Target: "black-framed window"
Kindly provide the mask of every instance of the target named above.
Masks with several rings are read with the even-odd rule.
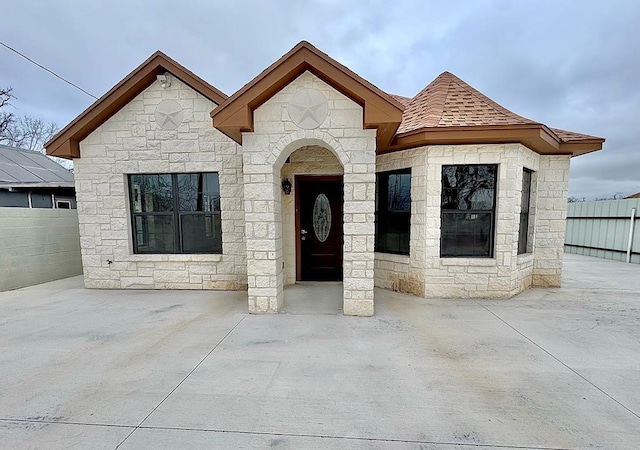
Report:
[[[532,183],[532,171],[525,168],[523,172],[522,192],[521,203],[519,227],[518,250],[518,254],[522,254],[527,253],[528,247],[529,226],[530,210],[531,187]]]
[[[405,169],[391,172],[383,172],[376,174],[376,214],[375,251],[379,252],[409,255],[409,250],[411,207],[411,169]]]
[[[495,218],[497,165],[443,165],[442,170],[441,224],[441,257],[493,257]]]
[[[134,253],[222,253],[219,182],[217,173],[183,173],[181,174],[143,174],[129,175],[129,185],[133,232]]]

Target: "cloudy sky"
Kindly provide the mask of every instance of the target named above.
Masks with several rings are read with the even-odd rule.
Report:
[[[167,0],[26,0],[3,2],[0,40],[99,97],[159,48],[173,58],[221,90],[230,95],[301,40],[307,40],[386,92],[412,97],[441,72],[448,70],[507,108],[519,114],[554,127],[605,137],[604,151],[572,159],[570,195],[589,198],[640,192],[640,2],[636,0],[486,0],[444,1],[252,0],[211,1]],[[64,126],[92,103],[93,99],[0,46],[0,87],[13,86],[15,114],[32,115]]]

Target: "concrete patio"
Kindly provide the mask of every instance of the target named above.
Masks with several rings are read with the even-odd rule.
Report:
[[[247,315],[247,292],[175,291],[116,291],[83,289],[80,276],[0,294],[0,448],[21,449],[334,448],[346,449],[481,448],[640,448],[640,266],[574,255],[566,255],[563,289],[532,289],[511,300],[428,300],[376,290],[376,315],[370,319],[339,315],[340,303],[332,300],[341,285],[298,285],[285,292],[285,314],[262,316]]]

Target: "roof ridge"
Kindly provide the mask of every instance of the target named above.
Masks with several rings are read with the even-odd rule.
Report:
[[[443,76],[448,77],[448,85],[444,96],[441,105],[439,105],[440,113],[437,123],[440,124],[444,115],[445,108],[444,107],[449,96],[453,82],[453,79],[458,77],[447,71],[445,71],[436,78],[437,79]]]
[[[211,111],[210,117],[213,117],[247,91],[260,81],[268,76],[281,64],[304,49],[323,59],[338,70],[346,75],[357,79],[364,85],[381,97],[389,101],[401,110],[405,108],[403,104],[394,98],[388,93],[364,78],[348,67],[321,50],[306,40],[302,40],[279,58],[255,76]]]

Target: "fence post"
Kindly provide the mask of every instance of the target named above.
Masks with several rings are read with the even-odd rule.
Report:
[[[636,208],[632,208],[631,212],[630,223],[628,242],[627,252],[626,257],[626,262],[629,263],[631,262],[631,258],[633,238],[635,225],[635,218]]]

